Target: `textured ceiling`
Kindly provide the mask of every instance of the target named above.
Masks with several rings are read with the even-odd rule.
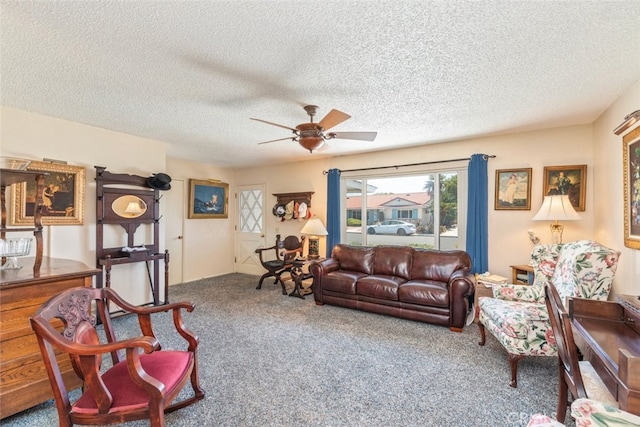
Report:
[[[168,143],[168,155],[228,167],[272,163],[338,155],[591,122],[640,78],[640,1],[244,1],[99,1],[0,1],[1,104],[7,106],[162,141]],[[317,121],[334,107],[353,116],[334,131],[378,131],[375,142],[333,140],[311,155],[292,140],[257,145],[261,141],[291,136],[288,130],[250,120],[251,116],[291,127],[309,120],[302,105],[319,105]]]

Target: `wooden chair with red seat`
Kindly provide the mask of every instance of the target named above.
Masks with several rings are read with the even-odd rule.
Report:
[[[256,289],[261,289],[263,280],[268,277],[275,277],[274,285],[280,282],[283,295],[286,295],[286,287],[283,280],[281,279],[281,275],[286,272],[290,272],[293,266],[293,262],[298,254],[301,258],[303,254],[305,239],[305,235],[299,239],[295,236],[287,236],[284,240],[280,240],[281,236],[277,233],[276,238],[276,242],[274,246],[266,248],[259,248],[254,251],[259,255],[260,262],[267,272],[262,275]],[[266,255],[270,251],[275,251],[271,256]]]
[[[30,321],[37,338],[52,388],[60,426],[110,424],[142,419],[149,419],[151,427],[165,427],[165,414],[201,400],[205,394],[199,384],[197,355],[198,337],[183,326],[182,311],[192,312],[194,305],[185,301],[150,307],[141,307],[130,305],[109,288],[100,289],[77,287],[62,292],[43,304]],[[151,314],[171,311],[176,331],[185,341],[185,350],[172,350],[162,349],[152,329]],[[138,316],[141,336],[117,340],[109,312],[110,306]],[[64,353],[68,354],[75,372],[84,384],[81,396],[72,403],[61,374],[61,367],[69,360]],[[189,381],[194,394],[173,402]],[[91,313],[91,307],[93,302],[104,331],[99,333],[96,327],[96,316]],[[101,370],[102,355],[111,353],[111,366]],[[100,335],[106,336],[106,342],[101,342]]]

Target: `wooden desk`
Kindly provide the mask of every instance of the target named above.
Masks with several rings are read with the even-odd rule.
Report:
[[[618,296],[616,302],[579,299],[569,299],[569,314],[572,320],[575,342],[586,360],[590,362],[611,393],[617,400],[621,409],[640,416],[640,301],[634,296]]]

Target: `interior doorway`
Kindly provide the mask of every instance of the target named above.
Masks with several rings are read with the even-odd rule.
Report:
[[[185,192],[185,181],[180,179],[173,179],[170,191],[163,192],[162,195],[167,200],[164,206],[164,218],[166,218],[165,241],[165,246],[169,253],[169,285],[179,284],[183,282],[183,262],[184,226],[186,206],[187,201],[184,196]]]

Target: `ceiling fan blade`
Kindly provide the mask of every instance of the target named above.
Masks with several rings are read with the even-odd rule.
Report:
[[[349,119],[351,116],[345,113],[335,109],[333,109],[317,124],[321,127],[326,131],[327,130]]]
[[[287,138],[282,138],[266,141],[264,141],[257,144],[259,145],[273,142],[285,140],[290,140],[294,141],[297,139],[294,137],[285,137]]]
[[[374,141],[377,135],[377,132],[332,132],[327,135],[331,139],[344,139],[357,140],[370,141]]]
[[[289,127],[289,126],[282,125],[264,120],[255,118],[250,118],[250,119],[279,127],[286,129],[288,129],[294,132],[297,132],[297,129]]]

